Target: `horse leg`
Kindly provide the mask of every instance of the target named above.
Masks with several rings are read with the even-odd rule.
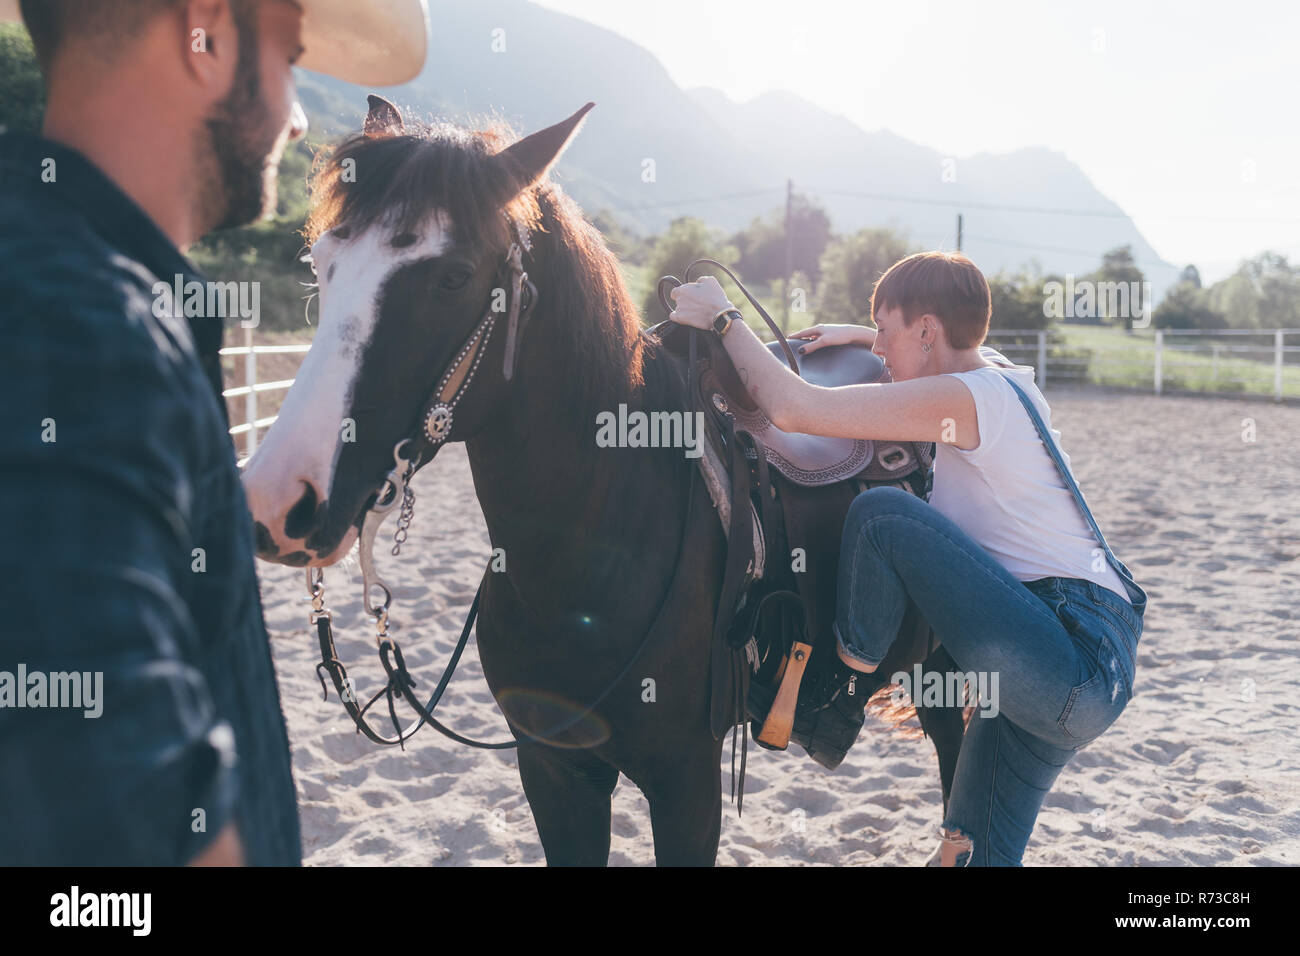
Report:
[[[548,747],[528,740],[520,740],[518,747],[518,763],[521,780],[549,866],[607,866],[610,846],[611,797],[619,775],[619,770],[589,752]]]
[[[946,814],[958,756],[965,731],[964,706],[917,706],[916,710],[918,719],[924,732],[932,741],[935,747],[939,762],[944,813]],[[926,673],[937,672],[942,675],[959,669],[944,647],[940,645],[922,663],[922,678],[924,682]]]
[[[657,866],[712,866],[715,862],[720,836],[722,804],[720,763],[723,741],[714,741],[706,728],[704,741],[698,744],[692,743],[688,752],[675,754],[674,763],[642,788],[649,805]]]

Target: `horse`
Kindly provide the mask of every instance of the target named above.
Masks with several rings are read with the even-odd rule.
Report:
[[[602,446],[595,439],[601,414],[680,408],[680,363],[643,330],[615,257],[575,204],[548,176],[593,103],[566,120],[516,141],[501,125],[475,131],[445,122],[407,125],[396,105],[373,95],[363,131],[344,140],[316,170],[306,234],[319,289],[319,331],[277,418],[244,473],[260,558],[299,567],[326,567],[348,554],[389,476],[425,467],[445,441],[464,442],[498,568],[483,575],[477,637],[484,676],[517,743],[519,773],[548,865],[606,865],[610,846],[611,796],[621,771],[645,794],[649,807],[657,865],[713,865],[721,832],[723,743],[710,729],[710,637],[724,571],[726,540],[707,494],[699,493],[697,463],[680,448]],[[956,748],[941,756],[946,803]]]

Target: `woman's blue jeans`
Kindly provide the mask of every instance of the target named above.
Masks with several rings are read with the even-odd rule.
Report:
[[[963,672],[981,674],[997,692],[996,708],[976,707],[963,737],[944,826],[970,841],[969,850],[958,855],[957,865],[1019,865],[1044,797],[1072,755],[1107,730],[1132,698],[1137,645],[1143,616],[1111,590],[1083,579],[1052,577],[1021,583],[958,526],[924,501],[892,486],[865,491],[854,500],[845,523],[839,566],[836,630],[841,648],[848,658],[867,664],[879,664],[897,635],[910,599]]]

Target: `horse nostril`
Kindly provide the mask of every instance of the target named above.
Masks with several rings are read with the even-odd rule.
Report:
[[[278,549],[270,532],[261,522],[254,523],[256,551],[259,555],[268,556],[273,556],[278,554]]]
[[[285,520],[285,535],[292,540],[305,539],[318,529],[324,518],[324,509],[318,498],[316,490],[310,482],[304,482],[305,488],[304,493],[287,514]]]

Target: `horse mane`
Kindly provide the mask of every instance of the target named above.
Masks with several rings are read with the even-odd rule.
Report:
[[[491,158],[517,140],[517,134],[500,118],[490,118],[473,130],[443,120],[409,125],[405,134],[383,137],[349,136],[331,153],[318,155],[310,186],[312,205],[303,233],[309,244],[329,229],[345,225],[357,232],[385,222],[397,231],[413,231],[436,211],[449,216],[455,240],[479,255],[503,254],[512,240],[506,216],[532,235],[534,262],[541,253],[545,275],[533,274],[542,295],[532,333],[556,336],[578,370],[582,405],[592,411],[611,408],[643,385],[647,343],[617,260],[596,228],[549,177],[520,192],[508,179],[509,173]],[[503,207],[501,196],[512,196]]]

